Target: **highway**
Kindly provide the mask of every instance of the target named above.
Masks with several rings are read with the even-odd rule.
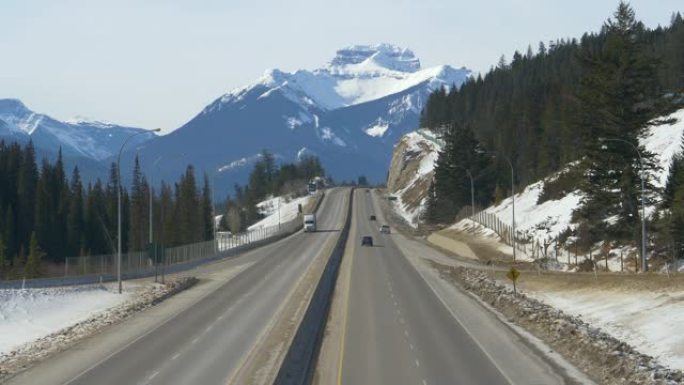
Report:
[[[225,283],[194,299],[188,299],[187,308],[165,318],[159,316],[134,333],[130,330],[137,327],[135,319],[116,326],[118,333],[130,335],[125,338],[115,338],[110,331],[94,337],[42,363],[12,379],[11,384],[227,384],[265,332],[281,304],[286,302],[298,279],[317,257],[326,258],[343,225],[349,194],[348,189],[333,189],[327,193],[318,212],[318,233],[299,233],[236,258],[243,269]],[[141,317],[151,318],[156,307],[141,313]],[[210,273],[223,265],[219,263],[203,268]],[[158,306],[172,306],[175,296]]]
[[[547,362],[542,355],[522,342],[488,311],[463,294],[450,294],[449,299],[453,306],[447,307],[405,255],[405,238],[398,234],[380,234],[379,226],[384,223],[373,194],[364,189],[355,191],[352,228],[337,288],[342,300],[333,303],[331,323],[341,325],[339,331],[329,330],[329,335],[339,334],[339,354],[319,360],[319,365],[337,364],[337,372],[335,376],[325,376],[326,369],[319,370],[318,384],[409,384],[414,385],[459,384],[476,385],[577,383],[568,379],[562,371]],[[374,247],[360,246],[363,235],[373,236]],[[435,251],[421,244],[412,253],[426,253]],[[472,320],[471,325],[457,318],[461,312],[466,313],[463,318]],[[371,214],[377,215],[377,221],[369,220]],[[331,341],[324,341],[323,353]],[[344,263],[350,273],[344,274]]]

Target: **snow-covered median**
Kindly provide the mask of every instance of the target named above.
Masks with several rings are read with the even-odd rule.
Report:
[[[130,298],[130,293],[119,294],[104,287],[96,286],[70,287],[16,290],[12,289],[0,290],[0,354],[9,352],[22,345],[89,318],[95,314],[119,304]]]

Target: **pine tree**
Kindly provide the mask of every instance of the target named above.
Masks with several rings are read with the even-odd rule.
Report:
[[[44,254],[39,245],[35,233],[32,233],[30,243],[29,252],[26,263],[25,271],[25,275],[28,279],[40,277],[41,273],[41,262]]]
[[[0,280],[5,279],[7,279],[7,273],[8,263],[5,245],[3,241],[2,236],[0,236]]]
[[[213,197],[212,191],[209,184],[208,176],[205,172],[204,177],[204,182],[202,190],[202,208],[201,212],[202,214],[203,236],[203,240],[210,240],[214,238],[214,212],[212,199]]]
[[[30,235],[34,228],[35,211],[35,199],[38,180],[38,173],[35,156],[35,150],[31,139],[23,151],[23,155],[19,172],[19,177],[17,186],[18,206],[18,210],[21,214],[17,219],[18,237],[17,241],[21,244],[28,244],[30,239]]]
[[[638,138],[643,135],[645,129],[653,124],[652,120],[664,111],[661,94],[657,86],[657,61],[643,49],[643,25],[636,20],[634,12],[627,3],[621,2],[612,20],[607,21],[604,27],[606,39],[605,45],[599,50],[587,48],[583,59],[588,73],[581,85],[579,96],[581,107],[578,128],[584,135],[585,153],[584,166],[587,171],[588,180],[582,186],[587,197],[584,207],[578,212],[579,216],[590,222],[591,231],[595,233],[603,227],[605,218],[616,215],[619,219],[613,236],[634,239],[639,230],[640,216],[639,208],[640,176],[648,180],[647,187],[650,192],[649,201],[653,199],[655,190],[651,182],[656,166],[653,161],[654,155],[639,145]],[[632,146],[638,147],[643,163],[644,173],[640,175],[639,156]]]
[[[67,256],[74,256],[78,255],[81,245],[81,241],[84,234],[84,223],[83,225],[84,213],[83,188],[78,167],[75,167],[73,171],[71,182],[70,200],[67,218],[67,235],[68,243]]]

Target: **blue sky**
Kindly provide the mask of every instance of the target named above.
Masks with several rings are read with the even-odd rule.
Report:
[[[323,0],[225,0],[186,1],[174,0],[3,0],[0,9],[0,97],[19,98],[34,110],[62,119],[80,115],[145,128],[161,127],[167,132],[179,127],[194,116],[208,103],[233,88],[249,84],[270,67],[288,71],[318,68],[332,58],[337,49],[347,45],[386,42],[413,49],[425,67],[446,64],[485,72],[503,53],[509,58],[516,49],[524,51],[529,43],[536,49],[538,42],[564,37],[579,37],[584,31],[597,31],[618,5],[618,1],[594,0],[351,0],[330,2]],[[641,20],[650,27],[668,24],[673,11],[684,11],[682,0],[636,0],[631,2]]]

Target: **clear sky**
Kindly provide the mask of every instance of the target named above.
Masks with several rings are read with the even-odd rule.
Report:
[[[193,117],[207,104],[229,90],[252,82],[270,67],[288,71],[318,68],[331,59],[338,48],[353,44],[391,43],[412,49],[425,67],[442,64],[467,67],[477,72],[486,72],[504,53],[508,59],[516,49],[524,51],[530,43],[535,50],[539,42],[564,37],[579,37],[584,31],[597,31],[618,5],[618,0],[386,0],[223,0],[2,0],[0,8],[0,98],[19,98],[31,109],[63,120],[78,115],[134,126],[149,128],[161,127],[167,132],[179,127]],[[684,11],[683,0],[632,0],[637,15],[647,26],[668,25],[673,11]]]

